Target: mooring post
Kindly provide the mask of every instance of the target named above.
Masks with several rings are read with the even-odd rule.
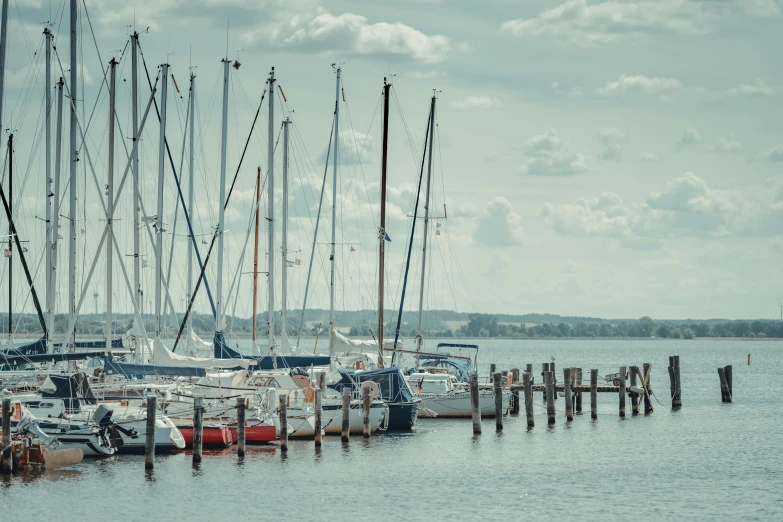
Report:
[[[345,443],[349,442],[350,426],[350,403],[351,397],[349,389],[344,387],[342,397],[342,426],[341,441]]]
[[[11,447],[11,399],[5,396],[2,400],[2,448],[3,450],[2,457],[4,465],[3,468],[8,471],[13,471],[13,459]]]
[[[582,415],[582,391],[578,391],[575,393],[576,399],[575,410],[577,415]],[[582,373],[582,368],[577,368],[576,375],[576,384],[580,386],[582,385],[583,374]]]
[[[597,419],[597,393],[598,373],[598,369],[591,369],[590,384],[590,389],[591,419]]]
[[[496,371],[496,364],[494,363],[493,362],[490,366],[490,372],[489,381],[488,381],[491,385],[493,377]]]
[[[288,446],[288,437],[287,414],[287,402],[288,398],[286,394],[279,395],[279,412],[280,434],[280,447],[282,452],[287,452]]]
[[[564,382],[565,407],[566,411],[566,419],[568,422],[573,421],[573,400],[571,382],[572,373],[570,368],[563,368]]]
[[[363,437],[368,439],[371,435],[370,422],[370,414],[372,398],[372,391],[369,385],[363,385],[361,390],[363,401],[362,406],[363,428]]]
[[[245,407],[246,399],[243,397],[238,397],[236,406],[237,410],[237,432],[238,436],[237,445],[237,451],[238,457],[244,457],[246,448],[246,412]]]
[[[154,395],[148,395],[147,400],[146,438],[145,443],[145,469],[150,470],[154,469],[155,442],[157,397]]]
[[[530,374],[531,386],[534,382],[533,373],[533,365],[531,364],[526,364],[526,367],[525,372],[529,374]]]
[[[630,396],[631,394],[632,415],[634,416],[638,415],[639,411],[639,397],[637,393],[631,390]],[[634,366],[630,366],[630,386],[633,388],[637,387],[637,379],[638,367]]]
[[[195,396],[194,399],[193,426],[193,454],[192,459],[193,463],[200,463],[202,459],[203,445],[203,415],[204,409],[203,404],[204,398],[200,396]]]
[[[493,375],[493,384],[494,392],[495,408],[496,430],[499,431],[503,431],[503,400],[502,396],[503,392],[502,381],[502,373],[498,372]]]
[[[520,371],[517,367],[511,370],[511,382],[510,386],[511,396],[511,404],[510,413],[513,415],[518,415],[520,411],[520,402],[519,393],[520,387],[519,385]]]
[[[549,369],[552,374],[553,388],[554,392],[553,399],[555,401],[558,399],[557,394],[556,387],[557,383],[556,378],[555,363],[551,361],[549,368]]]
[[[650,384],[651,380],[651,363],[643,363],[643,386],[645,390],[644,400],[645,414],[646,415],[653,413],[653,407],[650,396],[651,390]]]
[[[619,379],[620,381],[618,389],[619,395],[619,414],[620,418],[625,418],[625,402],[627,390],[626,389],[626,368],[621,366]]]
[[[476,373],[472,373],[470,377],[471,410],[473,430],[474,435],[481,434],[481,418],[479,394],[478,380],[478,376]]]
[[[529,372],[525,372],[522,377],[523,381],[523,391],[526,411],[527,423],[528,428],[534,428],[533,400],[532,383],[532,374]]]
[[[717,369],[718,371],[720,381],[721,395],[722,402],[727,403],[731,402],[731,395],[729,390],[728,383],[725,372],[725,368],[721,367]]]
[[[546,372],[551,371],[549,370],[550,366],[549,363],[542,363],[542,373],[541,371],[542,380],[545,385],[545,376]],[[547,401],[547,397],[546,388],[542,391],[542,398],[545,403]]]
[[[322,389],[318,386],[315,390],[315,398],[314,405],[315,413],[314,440],[315,447],[320,447],[322,443]]]
[[[750,365],[751,363],[751,355],[752,354],[748,353],[747,360],[747,364]]]
[[[729,391],[729,401],[730,403],[733,397],[732,372],[732,367],[733,366],[729,365],[723,368],[725,373]]]
[[[555,413],[554,398],[555,394],[553,374],[550,370],[544,373],[544,378],[546,393],[547,415],[549,425],[555,425]]]
[[[672,402],[672,408],[677,409],[681,408],[681,386],[680,373],[679,356],[669,356],[670,365],[669,366],[670,383]]]

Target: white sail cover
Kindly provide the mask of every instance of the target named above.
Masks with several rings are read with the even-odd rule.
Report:
[[[377,353],[379,343],[375,340],[358,340],[350,339],[335,330],[334,329],[331,350],[332,353],[351,353],[362,352],[366,350],[372,350]],[[385,350],[390,350],[394,349],[394,339],[385,339],[383,345]],[[397,340],[397,348],[402,350],[402,340]]]
[[[205,368],[232,368],[239,367],[246,368],[255,361],[245,359],[222,359],[206,357],[189,357],[180,355],[170,351],[165,346],[160,340],[155,340],[152,359],[152,364],[163,366],[190,367]]]
[[[239,371],[216,373],[209,373],[196,382],[194,393],[209,398],[216,398],[239,395],[241,391],[245,388],[244,383],[247,378],[248,374],[246,370],[237,370]]]

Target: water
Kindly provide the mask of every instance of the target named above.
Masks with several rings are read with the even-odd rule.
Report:
[[[599,394],[599,418],[592,422],[589,412],[566,424],[563,399],[557,400],[557,425],[548,429],[540,392],[535,395],[536,428],[528,432],[524,416],[507,418],[503,434],[496,434],[494,419],[484,420],[482,436],[473,437],[470,420],[420,419],[415,434],[373,436],[369,442],[355,436],[345,449],[336,437],[327,437],[319,453],[311,441],[291,441],[287,457],[274,447],[250,447],[244,461],[237,460],[235,447],[219,452],[207,452],[199,469],[192,468],[190,453],[157,457],[154,473],[144,473],[142,456],[121,456],[100,461],[90,460],[68,469],[0,478],[0,522],[30,513],[29,506],[57,515],[58,520],[112,519],[133,520],[182,520],[267,519],[326,520],[348,519],[397,520],[504,518],[652,519],[676,518],[783,520],[783,461],[780,448],[782,407],[776,382],[783,363],[781,342],[723,341],[483,341],[478,363],[484,374],[492,361],[504,369],[532,363],[539,374],[540,364],[555,356],[560,382],[563,367],[599,368],[600,375],[617,372],[620,365],[652,363],[652,386],[659,400],[652,416],[631,417],[629,400],[626,420],[618,420],[616,394]],[[681,356],[683,409],[672,413],[669,403],[668,355]],[[721,404],[717,367],[731,364],[734,369],[734,404]]]

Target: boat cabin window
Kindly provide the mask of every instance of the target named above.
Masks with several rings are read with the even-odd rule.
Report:
[[[264,377],[266,378],[261,378],[256,382],[256,386],[260,387],[275,388],[279,388],[280,386],[276,379],[272,377]]]

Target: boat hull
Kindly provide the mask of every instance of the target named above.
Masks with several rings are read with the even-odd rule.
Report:
[[[388,407],[388,412],[389,418],[387,422],[387,431],[410,431],[414,429],[418,415],[418,411],[421,401],[416,399],[416,401],[400,403],[386,403]]]
[[[277,439],[277,430],[274,425],[264,424],[266,425],[247,425],[245,429],[245,437],[246,443],[252,444],[254,443],[259,444],[274,441]],[[237,425],[231,425],[229,428],[234,440],[238,440],[238,430]]]
[[[329,404],[323,406],[322,420],[325,434],[338,435],[342,434],[342,417],[343,413],[342,404]],[[363,433],[363,417],[362,404],[357,401],[350,403],[349,423],[350,421],[350,433],[355,434],[359,434]],[[379,402],[371,405],[370,414],[370,430],[373,432],[382,426],[386,413],[386,408],[385,404]]]
[[[224,425],[203,425],[202,443],[203,447],[224,448],[228,447],[235,441],[231,432],[228,426]],[[193,428],[191,424],[186,426],[178,426],[187,447],[192,447],[193,443]]]
[[[468,418],[472,417],[470,392],[459,392],[461,393],[428,396],[426,395],[421,396],[423,407],[434,412],[437,418]],[[481,393],[479,399],[480,410],[482,417],[495,417],[495,410],[494,393]],[[503,404],[507,405],[510,398],[510,392],[503,392]]]

